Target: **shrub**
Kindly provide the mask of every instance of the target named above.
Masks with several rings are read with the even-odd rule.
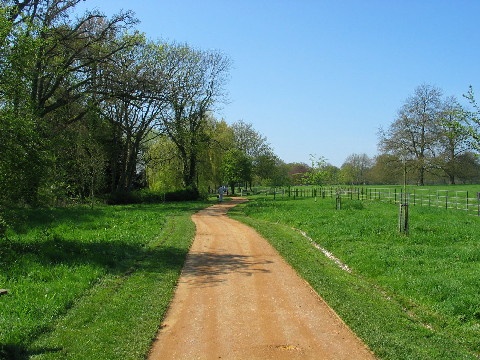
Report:
[[[0,214],[0,239],[5,238],[6,236],[7,229],[8,225],[6,221],[3,217],[1,211]]]
[[[107,199],[107,204],[112,205],[121,205],[134,204],[147,203],[151,204],[164,202],[164,201],[168,202],[189,201],[202,199],[197,189],[183,189],[165,193],[156,192],[145,189],[136,191],[128,192],[124,191],[112,193]]]

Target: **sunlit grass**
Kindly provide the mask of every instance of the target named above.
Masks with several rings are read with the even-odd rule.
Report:
[[[107,207],[39,210],[15,214],[22,222],[8,232],[8,240],[0,240],[0,287],[9,289],[9,294],[0,298],[0,357],[14,358],[128,359],[143,359],[167,307],[194,233],[194,226],[190,219],[192,212],[206,204],[188,203]]]
[[[343,200],[341,210],[335,210],[335,199],[276,199],[262,197],[231,211],[233,215],[255,227],[264,234],[358,334],[364,339],[381,359],[474,359],[480,356],[480,247],[477,235],[480,231],[480,218],[459,211],[410,206],[410,234],[406,236],[398,232],[398,206],[386,203]],[[291,229],[302,229],[317,243],[330,251],[353,270],[352,274],[347,274],[310,245],[309,241]]]

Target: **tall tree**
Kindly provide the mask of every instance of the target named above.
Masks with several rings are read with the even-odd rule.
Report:
[[[310,166],[304,163],[291,163],[289,164],[288,165],[288,175],[290,182],[291,185],[301,185],[303,180],[308,172],[312,169],[311,168]]]
[[[2,5],[0,55],[1,60],[0,73],[0,91],[2,112],[10,114],[16,124],[25,124],[30,130],[32,142],[25,146],[25,157],[33,170],[20,168],[17,172],[20,185],[26,189],[20,201],[35,203],[40,190],[51,188],[52,176],[58,178],[60,174],[59,169],[58,159],[63,159],[62,137],[68,132],[68,126],[83,118],[88,111],[94,107],[97,97],[96,67],[98,63],[109,61],[114,53],[131,44],[116,43],[118,32],[126,30],[135,22],[128,12],[109,19],[97,12],[91,12],[75,19],[71,18],[72,10],[82,0],[3,0]]]
[[[363,153],[364,154],[353,154],[349,155],[343,164],[341,168],[341,176],[344,183],[349,184],[355,185],[366,184],[368,181],[368,172],[374,164],[367,154]]]
[[[183,182],[185,187],[198,191],[197,177],[198,165],[198,157],[202,147],[209,143],[206,129],[208,114],[217,102],[222,100],[225,94],[224,88],[230,66],[230,60],[220,52],[195,50],[185,45],[169,45],[166,61],[168,66],[164,76],[167,80],[167,101],[169,105],[162,113],[162,122],[165,132],[177,147],[182,163]]]
[[[452,96],[447,98],[442,104],[438,125],[439,127],[438,152],[435,163],[448,177],[450,184],[455,184],[455,178],[460,170],[459,156],[463,154],[471,149],[470,142],[470,136],[464,124],[466,119],[467,113],[459,103],[456,98]]]
[[[398,113],[397,119],[392,123],[387,131],[380,130],[380,142],[379,146],[382,151],[406,159],[414,161],[418,174],[418,185],[424,185],[425,177],[425,173],[431,165],[431,159],[434,157],[439,135],[438,118],[441,111],[441,98],[442,94],[441,90],[433,86],[424,84],[416,88],[413,96],[409,97],[401,108]]]
[[[224,183],[222,162],[225,152],[232,148],[233,148],[233,129],[223,120],[218,121],[212,116],[208,116],[206,128],[206,138],[210,140],[202,149],[199,154],[198,168],[199,178],[199,184],[206,190],[218,189],[219,186]]]
[[[247,155],[251,159],[253,167],[252,171],[255,178],[260,182],[269,182],[274,178],[277,167],[278,159],[266,138],[253,128],[253,125],[249,123],[245,123],[242,119],[232,124],[232,128],[234,136],[234,146]]]
[[[160,114],[166,105],[165,94],[166,85],[163,78],[156,75],[163,73],[164,58],[164,49],[162,44],[149,43],[143,36],[134,35],[136,46],[117,52],[113,56],[114,61],[101,67],[103,85],[105,93],[111,93],[110,97],[102,101],[100,108],[102,115],[111,122],[116,132],[114,139],[114,156],[111,160],[112,190],[118,192],[127,192],[131,190],[136,175],[139,155],[145,151],[145,144],[151,140],[151,133],[155,128],[159,134],[161,130]]]
[[[248,156],[254,159],[259,156],[265,155],[269,155],[274,154],[266,138],[254,129],[252,124],[246,123],[242,120],[240,120],[232,124],[232,127],[234,135],[234,141],[235,145],[238,149],[242,151]]]
[[[10,18],[16,21],[11,28],[8,40],[10,45],[15,49],[26,42],[30,44],[30,55],[31,62],[23,71],[23,76],[28,82],[31,103],[36,114],[42,118],[60,108],[76,102],[82,104],[88,95],[96,91],[96,75],[95,68],[98,63],[109,61],[114,53],[132,45],[121,40],[117,35],[127,29],[136,22],[131,13],[121,13],[109,19],[99,12],[89,12],[80,17],[72,19],[71,12],[81,0],[51,0],[21,1],[4,0],[5,5],[9,10]],[[84,111],[72,115],[63,121],[69,122],[80,119]]]
[[[403,184],[404,180],[405,172],[409,170],[407,166],[409,165],[401,160],[401,159],[394,155],[388,154],[380,154],[374,158],[373,165],[369,172],[369,176],[368,177],[371,182],[375,184]]]
[[[223,172],[225,181],[227,182],[233,194],[235,191],[235,186],[242,186],[246,187],[251,181],[252,171],[252,167],[251,158],[246,154],[240,150],[236,148],[232,148],[225,153],[223,160]]]
[[[311,153],[310,157],[311,165],[307,173],[305,173],[303,180],[305,184],[310,185],[324,185],[329,174],[326,171],[328,164],[326,160],[323,156],[317,156]]]
[[[181,189],[183,185],[182,182],[183,179],[181,170],[182,166],[176,145],[166,136],[160,136],[155,138],[147,152],[148,157],[146,163],[147,171],[147,178],[148,186],[151,190],[164,193],[167,192],[172,192]]]
[[[470,146],[478,152],[480,152],[480,107],[475,97],[474,91],[471,85],[468,92],[464,96],[470,103],[473,108],[473,110],[468,113],[464,120],[466,128],[470,137]]]

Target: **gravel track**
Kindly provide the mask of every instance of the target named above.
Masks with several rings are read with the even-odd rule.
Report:
[[[212,206],[191,216],[196,225],[196,235],[189,253],[172,302],[151,350],[149,360],[186,359],[329,359],[335,360],[348,359],[375,359],[374,355],[344,323],[313,289],[297,274],[269,244],[251,228],[226,216],[227,210],[245,200],[236,199]]]

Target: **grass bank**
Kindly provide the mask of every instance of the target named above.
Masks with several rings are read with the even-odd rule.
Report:
[[[20,225],[8,230],[8,240],[0,240],[0,288],[9,288],[9,294],[0,297],[0,359],[143,359],[147,352],[170,300],[194,234],[194,225],[190,219],[190,214],[207,204],[199,203],[143,205],[38,210],[14,213]]]
[[[478,359],[480,354],[480,245],[478,241],[480,218],[459,211],[410,206],[410,235],[406,236],[397,232],[398,207],[389,203],[348,200],[343,201],[341,210],[335,210],[335,199],[276,199],[262,197],[237,207],[230,212],[232,216],[254,227],[272,243],[278,250],[368,345],[380,359]],[[300,229],[321,246],[331,252],[351,269],[351,273],[345,272],[313,246],[310,241],[292,228]]]

